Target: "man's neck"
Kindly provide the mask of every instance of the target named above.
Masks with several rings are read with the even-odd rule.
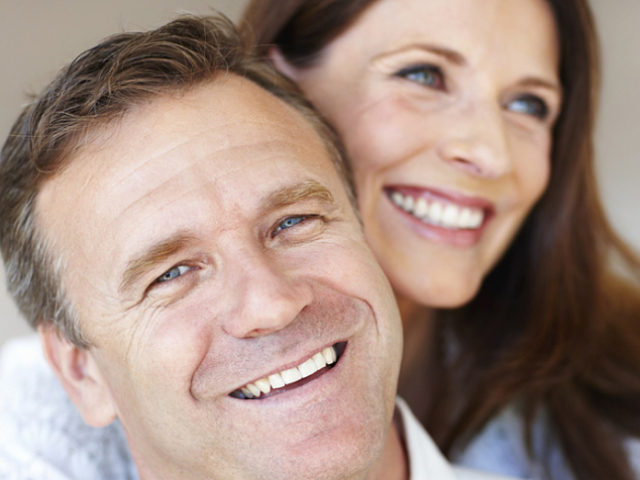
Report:
[[[365,480],[409,480],[409,459],[406,446],[404,440],[402,421],[401,416],[396,409],[391,427],[387,436],[385,444],[382,453],[367,474]]]

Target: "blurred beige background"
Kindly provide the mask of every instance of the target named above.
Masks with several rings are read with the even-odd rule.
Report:
[[[60,68],[82,51],[106,36],[121,30],[142,30],[158,26],[183,11],[205,14],[215,7],[236,21],[246,0],[0,0],[0,142],[4,140],[21,107],[27,100],[27,93],[39,92]],[[640,203],[640,30],[640,0],[590,0],[595,10],[603,47],[604,69],[603,93],[597,140],[599,178],[605,205],[612,221],[622,235],[640,250],[640,216],[635,210]],[[0,345],[10,338],[30,333],[6,292],[4,273],[0,272]]]

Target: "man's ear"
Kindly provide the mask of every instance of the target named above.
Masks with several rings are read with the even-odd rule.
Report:
[[[276,47],[270,47],[267,55],[269,59],[272,63],[275,68],[295,82],[299,82],[299,69],[293,65],[285,58],[280,49]]]
[[[48,325],[40,325],[37,330],[41,340],[45,358],[70,398],[80,412],[86,424],[95,427],[103,427],[113,422],[117,417],[115,405],[107,385],[90,351],[75,346],[61,334],[55,327]]]

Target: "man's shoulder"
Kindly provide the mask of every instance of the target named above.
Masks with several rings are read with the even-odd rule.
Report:
[[[121,426],[118,422],[104,428],[96,429],[85,424],[45,361],[38,337],[33,335],[29,337],[9,340],[0,351],[0,479],[68,480],[75,479],[133,479],[137,477]]]

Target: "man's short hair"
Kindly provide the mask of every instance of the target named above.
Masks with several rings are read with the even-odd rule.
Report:
[[[183,16],[157,29],[147,32],[123,33],[112,36],[82,54],[60,73],[36,100],[26,107],[14,125],[0,155],[0,247],[5,264],[8,288],[23,315],[35,329],[41,324],[50,324],[77,346],[85,349],[90,345],[80,330],[77,316],[65,293],[62,278],[64,258],[54,258],[50,241],[38,228],[35,208],[38,191],[43,182],[61,172],[77,153],[103,128],[116,122],[135,107],[149,102],[160,95],[179,94],[210,81],[223,74],[232,73],[254,82],[300,112],[314,127],[324,142],[350,196],[353,201],[350,175],[342,160],[342,155],[334,134],[319,117],[293,84],[251,53],[251,47],[245,43],[229,20],[220,15],[212,17]]]

